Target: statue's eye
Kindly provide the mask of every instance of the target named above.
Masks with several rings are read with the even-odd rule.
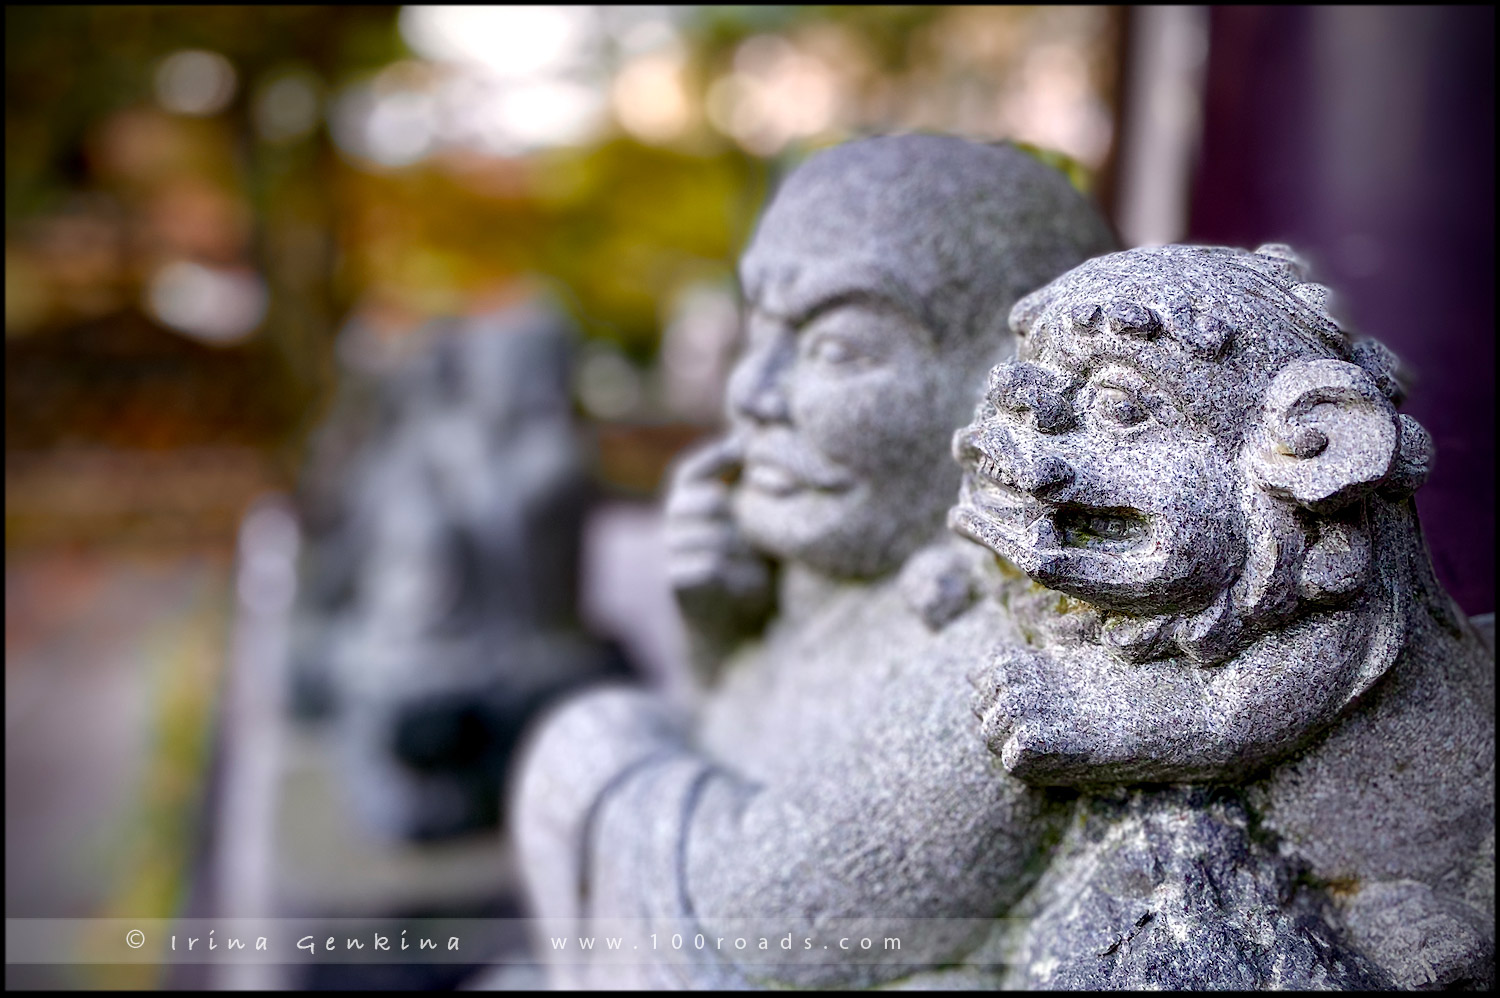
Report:
[[[832,364],[847,364],[857,359],[862,355],[855,345],[842,337],[828,334],[813,337],[808,350],[810,357],[818,362]]]
[[[1136,425],[1146,420],[1149,415],[1146,409],[1137,402],[1130,392],[1120,388],[1106,386],[1099,390],[1094,401],[1094,410],[1105,421],[1118,426],[1127,427]]]

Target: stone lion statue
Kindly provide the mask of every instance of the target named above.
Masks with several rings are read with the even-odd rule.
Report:
[[[1375,340],[1353,341],[1329,315],[1327,295],[1288,248],[1272,244],[1254,251],[1188,245],[1138,249],[1092,259],[1018,302],[1010,318],[1020,344],[1017,360],[995,367],[976,418],[953,442],[966,477],[949,525],[999,555],[990,584],[1026,636],[1000,649],[975,676],[983,736],[1009,772],[1036,786],[1073,786],[1128,811],[1116,788],[1169,785],[1228,788],[1228,816],[1262,881],[1285,880],[1256,904],[1285,913],[1316,893],[1322,907],[1285,931],[1304,948],[1346,946],[1340,957],[1311,957],[1303,978],[1266,968],[1155,980],[1110,969],[1132,952],[1142,962],[1149,918],[1105,955],[1089,954],[1080,976],[1053,977],[1022,967],[1019,984],[1481,986],[1493,977],[1494,656],[1434,577],[1412,498],[1434,459],[1430,435],[1397,408],[1403,397],[1394,356]],[[1141,908],[1159,923],[1172,908],[1172,857],[1143,875]],[[1181,934],[1158,933],[1157,944],[1180,955],[1195,945]],[[1241,965],[1255,965],[1255,932],[1239,937]]]

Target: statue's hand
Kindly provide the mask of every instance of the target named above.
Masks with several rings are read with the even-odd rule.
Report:
[[[1219,735],[1226,728],[1225,693],[1211,684],[1226,677],[1177,659],[1133,664],[1086,645],[1052,647],[1044,651],[1025,645],[1004,645],[970,678],[977,691],[973,707],[981,722],[981,736],[1011,774],[1034,785],[1078,785],[1111,783],[1193,781],[1226,768],[1225,755],[1235,747]]]
[[[731,483],[742,465],[743,448],[733,437],[719,440],[689,455],[675,470],[665,506],[665,528],[669,579],[687,623],[700,641],[721,650],[762,626],[774,605],[773,565],[747,542],[733,518],[730,506]]]
[[[975,688],[974,711],[981,721],[981,737],[1010,773],[1035,785],[1070,784],[1095,775],[1108,779],[1108,767],[1123,761],[1113,735],[1113,722],[1145,707],[1145,697],[1139,684],[1146,679],[1090,657],[1085,649],[1054,649],[1045,652],[1026,645],[1008,644],[998,648],[986,664],[969,677]]]
[[[987,663],[969,677],[976,690],[972,709],[981,722],[980,733],[988,748],[1011,768],[1021,747],[1035,745],[1050,726],[1046,712],[1048,676],[1052,664],[1047,655],[1028,646],[1007,644],[998,649]]]

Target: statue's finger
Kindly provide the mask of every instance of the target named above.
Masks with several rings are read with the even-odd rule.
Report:
[[[667,497],[664,512],[668,524],[677,519],[706,518],[727,519],[730,514],[729,503],[729,488],[718,481],[709,480],[684,483],[673,488]]]
[[[684,458],[674,474],[674,481],[684,483],[715,479],[725,479],[738,473],[744,459],[744,448],[741,440],[734,436],[727,436],[708,445]]]

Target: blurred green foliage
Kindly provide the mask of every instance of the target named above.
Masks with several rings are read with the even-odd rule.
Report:
[[[155,65],[162,57],[178,49],[201,48],[221,52],[233,62],[242,81],[258,79],[266,71],[290,64],[306,64],[332,85],[363,71],[372,71],[405,54],[396,28],[394,8],[387,6],[128,6],[8,5],[5,10],[6,202],[7,227],[31,215],[57,208],[69,193],[92,183],[84,152],[90,132],[112,113],[151,100]],[[248,89],[242,86],[227,114],[232,120],[246,115]]]
[[[270,310],[264,326],[279,372],[264,389],[306,413],[283,430],[294,441],[315,421],[333,381],[332,343],[341,318],[368,293],[408,314],[462,311],[470,300],[523,275],[546,274],[573,306],[586,333],[614,340],[639,361],[649,361],[657,342],[663,299],[685,281],[725,276],[764,193],[765,164],[724,141],[693,153],[651,146],[617,135],[599,143],[474,164],[472,170],[431,161],[403,170],[369,172],[336,153],[325,124],[304,141],[276,144],[258,141],[251,116],[256,87],[273,74],[295,68],[317,74],[324,96],[409,55],[399,37],[396,7],[11,7],[6,10],[7,283],[51,282],[42,330],[100,318],[141,297],[150,265],[140,258],[191,251],[154,230],[221,222],[162,218],[164,213],[192,214],[167,195],[203,185],[225,203],[218,215],[248,218],[247,259],[270,285]],[[26,238],[36,225],[82,213],[112,227],[123,258],[96,280],[113,291],[96,314],[78,314],[76,297],[50,258],[26,267]],[[153,107],[153,71],[166,54],[197,47],[226,55],[240,77],[233,103],[212,119],[164,115]],[[746,9],[737,14],[705,13],[708,34],[723,44],[782,22],[794,9]],[[7,333],[31,332],[7,311]]]
[[[402,40],[396,6],[234,7],[8,7],[6,13],[6,323],[8,353],[26,368],[32,354],[48,354],[47,371],[92,369],[81,353],[156,321],[144,303],[154,274],[177,259],[257,274],[270,304],[256,336],[240,344],[200,348],[236,358],[276,416],[256,424],[266,444],[291,453],[322,415],[336,379],[336,332],[352,313],[399,330],[435,314],[477,310],[505,299],[520,281],[540,277],[555,288],[588,336],[612,342],[641,366],[653,362],[666,315],[679,291],[700,282],[725,282],[774,176],[814,149],[862,133],[919,128],[998,138],[1017,127],[1046,130],[1057,95],[1065,93],[1107,145],[1115,18],[1094,9],[804,5],[705,5],[671,8],[688,123],[675,138],[647,141],[614,120],[585,142],[501,156],[453,146],[399,168],[364,162],[336,144],[330,123],[342,99],[362,85],[385,91],[436,77]],[[171,113],[158,105],[155,75],[164,58],[185,48],[219,53],[233,66],[239,86],[227,107],[203,118]],[[835,110],[823,125],[766,142],[725,123],[725,83],[764,88],[763,105],[781,112],[801,94],[832,87]],[[257,127],[257,99],[288,72],[313,81],[319,103],[319,126],[288,141],[270,140]],[[29,404],[6,414],[26,424],[18,439],[40,448],[50,439],[115,441],[119,425],[96,405],[49,413]],[[1028,148],[1087,190],[1096,167],[1033,143]],[[613,77],[630,58],[616,36],[594,66],[607,104]],[[160,420],[196,426],[196,413],[156,406]],[[193,433],[140,428],[141,438],[192,442]],[[219,376],[199,375],[205,386],[182,397],[208,397]],[[743,58],[756,39],[762,40],[759,69]],[[75,400],[93,393],[81,384],[56,396]],[[122,398],[113,404],[138,413],[152,406]],[[19,370],[12,383],[46,380]],[[89,335],[46,336],[87,326]]]
[[[570,303],[587,333],[614,340],[639,360],[649,360],[657,344],[664,294],[692,280],[725,277],[765,194],[766,168],[759,160],[729,151],[706,157],[647,145],[620,137],[593,147],[547,151],[522,164],[505,166],[507,190],[484,191],[485,178],[468,181],[433,166],[396,175],[349,176],[346,194],[358,203],[352,252],[376,284],[426,291],[414,304],[436,313],[461,309],[465,296],[512,276],[546,274]]]
[[[1031,143],[1017,141],[1013,143],[1019,148],[1066,175],[1074,187],[1086,194],[1091,193],[1094,178],[1090,170],[1081,163],[1064,153],[1054,150],[1046,149]]]

